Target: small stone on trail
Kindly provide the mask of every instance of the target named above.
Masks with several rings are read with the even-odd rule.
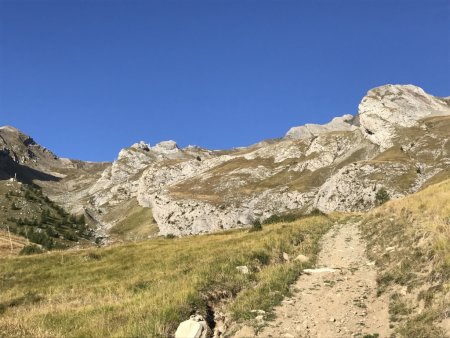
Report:
[[[324,273],[331,272],[335,272],[339,271],[337,269],[329,268],[319,268],[315,269],[304,269],[303,272],[308,273]]]
[[[264,316],[263,315],[259,315],[255,317],[255,320],[258,321],[264,321]]]

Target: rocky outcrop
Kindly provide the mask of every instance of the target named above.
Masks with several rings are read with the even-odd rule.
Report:
[[[53,165],[54,166],[60,166],[63,164],[58,161],[59,159],[56,155],[44,147],[41,146],[36,143],[33,138],[23,133],[19,130],[11,126],[0,127],[0,151],[8,154],[18,164],[38,167],[43,170],[47,166]]]
[[[362,100],[356,116],[346,115],[336,118],[324,125],[309,124],[292,128],[283,139],[260,142],[252,146],[224,151],[212,151],[193,146],[181,148],[173,141],[165,141],[152,146],[142,141],[120,151],[116,161],[92,168],[88,164],[58,159],[38,160],[41,164],[56,163],[46,167],[65,169],[60,175],[62,182],[44,186],[55,201],[63,203],[69,210],[86,209],[105,230],[114,225],[115,215],[128,200],[136,200],[142,208],[150,208],[162,235],[189,235],[249,226],[256,220],[263,220],[275,214],[308,212],[316,207],[324,212],[366,210],[376,205],[376,192],[383,187],[392,198],[417,191],[431,180],[446,177],[450,164],[450,107],[447,100],[431,96],[419,88],[409,85],[387,85],[370,90]],[[9,127],[0,128],[0,135],[10,136],[17,132]],[[22,145],[28,142],[27,149],[41,149],[32,142],[23,140]],[[44,150],[39,150],[37,158],[52,157]],[[22,154],[9,145],[7,150]],[[10,143],[0,139],[0,145]]]
[[[337,131],[352,131],[356,129],[353,123],[354,116],[347,114],[340,117],[333,118],[329,123],[323,125],[317,124],[306,124],[302,126],[294,127],[289,130],[285,136],[285,138],[290,139],[299,139],[310,138],[326,133]]]
[[[417,156],[433,155],[443,167],[448,154],[443,152],[445,140],[441,140],[439,146],[432,146],[417,134],[413,151],[409,150],[413,142],[405,139],[399,144],[393,159],[376,158],[386,149],[395,145],[398,137],[402,138],[402,130],[421,125],[421,118],[446,113],[447,105],[443,105],[441,100],[424,93],[421,89],[409,86],[387,86],[371,90],[361,103],[359,114],[355,117],[348,115],[338,118],[325,125],[308,125],[291,129],[283,140],[275,142],[263,142],[248,148],[242,148],[226,152],[213,152],[194,147],[179,149],[174,141],[166,141],[152,147],[142,142],[120,152],[118,160],[106,170],[94,189],[102,186],[94,199],[97,206],[116,204],[135,196],[142,206],[151,208],[162,235],[174,234],[178,236],[220,231],[236,227],[249,226],[254,220],[267,218],[274,214],[301,212],[317,208],[325,212],[369,209],[374,206],[376,192],[384,186],[393,198],[417,190],[435,173],[427,169],[427,174],[417,174],[417,168],[426,165]],[[427,132],[421,129],[424,138]]]
[[[411,85],[387,85],[371,89],[360,103],[358,110],[358,119],[362,130],[372,142],[380,146],[382,151],[394,145],[393,140],[397,133],[397,128],[411,127],[417,125],[420,119],[432,116],[439,116],[450,115],[450,108],[445,100],[433,96],[428,94],[421,88]]]
[[[381,163],[377,164],[373,163],[361,162],[352,164],[341,169],[334,175],[329,178],[320,188],[315,198],[314,205],[321,211],[327,213],[334,211],[361,211],[366,210],[374,206],[376,201],[376,194],[379,189],[387,187],[390,196],[395,197],[401,195],[390,183],[391,179],[400,176],[409,170],[409,166],[397,163]]]

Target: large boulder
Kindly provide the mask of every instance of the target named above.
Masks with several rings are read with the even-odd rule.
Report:
[[[194,315],[188,320],[182,322],[178,327],[175,333],[175,338],[211,338],[211,331],[203,317],[198,315]]]

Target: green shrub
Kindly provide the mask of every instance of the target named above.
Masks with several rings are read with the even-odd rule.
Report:
[[[262,229],[262,225],[261,223],[258,219],[253,221],[252,226],[250,229],[250,231],[261,231]]]
[[[306,215],[309,216],[325,216],[325,213],[316,208],[314,209]]]
[[[21,255],[25,255],[40,254],[44,252],[39,246],[32,244],[28,245],[27,245],[22,248],[19,254]]]
[[[85,255],[85,258],[86,260],[97,261],[101,260],[101,256],[100,253],[96,252],[91,252],[93,251],[89,252]]]
[[[269,253],[263,250],[260,250],[253,252],[250,256],[251,259],[256,260],[262,265],[268,265],[270,262],[271,257],[270,257]]]
[[[275,214],[271,216],[263,221],[263,224],[271,224],[283,222],[286,223],[294,222],[295,221],[306,217],[317,216],[324,216],[325,214],[318,209],[317,208],[310,211],[312,212],[306,213],[288,213],[280,215]]]
[[[391,199],[388,193],[385,188],[380,188],[377,192],[375,198],[376,204],[379,205],[383,204]]]

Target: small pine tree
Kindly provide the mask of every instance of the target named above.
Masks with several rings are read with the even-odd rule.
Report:
[[[25,199],[29,201],[33,200],[33,198],[29,190],[26,190],[24,195]]]
[[[261,231],[262,229],[262,225],[260,221],[260,220],[256,219],[258,220],[254,220],[252,224],[252,229],[251,227],[250,231]]]
[[[48,222],[49,212],[48,210],[44,209],[41,213],[40,224],[44,224]]]
[[[85,216],[83,213],[78,219],[77,224],[82,225],[86,224],[85,223]]]
[[[381,205],[390,200],[390,197],[388,193],[385,188],[380,188],[377,192],[375,196],[375,200],[377,205]]]

